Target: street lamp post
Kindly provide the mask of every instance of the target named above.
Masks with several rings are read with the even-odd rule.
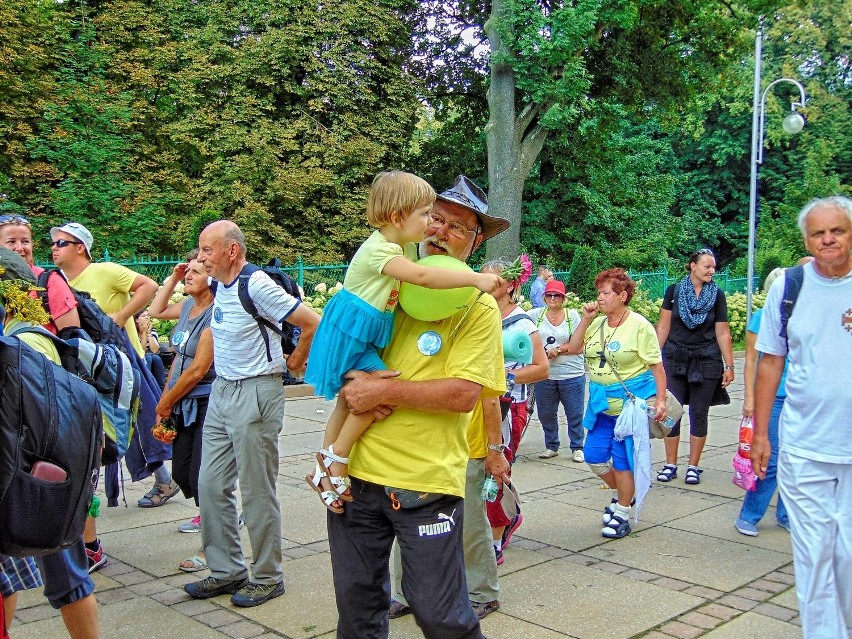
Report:
[[[800,102],[791,102],[791,112],[783,119],[782,128],[789,134],[799,133],[805,125],[805,119],[796,109],[805,105],[806,95],[803,85],[794,79],[782,78],[772,81],[761,94],[762,74],[762,27],[758,27],[755,46],[755,61],[751,158],[748,252],[747,289],[747,326],[750,321],[752,313],[752,301],[754,285],[755,248],[758,201],[758,178],[759,166],[763,160],[763,149],[765,126],[765,104],[767,92],[777,84],[785,82],[795,85],[800,90]]]

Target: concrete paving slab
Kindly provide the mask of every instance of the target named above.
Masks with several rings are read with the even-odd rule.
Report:
[[[583,639],[619,639],[633,637],[653,628],[661,623],[702,603],[699,598],[621,576],[607,573],[562,559],[555,560],[501,578],[501,588],[513,595],[501,602],[501,614],[530,621],[554,631]],[[616,624],[613,620],[613,601],[630,602],[631,609],[643,611],[641,615],[620,614]]]
[[[170,522],[156,525],[134,528],[101,534],[100,538],[108,557],[112,557],[153,577],[165,577],[179,572],[178,565],[183,559],[198,554],[201,545],[200,535],[180,534]],[[250,557],[251,549],[247,533],[243,528],[241,536],[244,552]],[[208,573],[202,573],[198,578],[203,578]]]
[[[788,555],[788,562],[792,560],[792,549],[790,533],[774,524],[775,518],[774,508],[770,508],[759,527],[760,534],[756,537],[745,536],[736,531],[734,523],[742,505],[737,501],[716,506],[691,516],[673,520],[668,523],[669,527],[689,532],[697,531],[704,535],[732,541],[737,543],[767,549]],[[771,568],[767,568],[765,572],[769,572]]]
[[[770,599],[769,603],[789,608],[798,612],[799,608],[798,605],[798,601],[794,587],[789,588],[789,589]]]
[[[141,597],[99,607],[101,636],[111,639],[138,639],[142,637],[190,637],[194,639],[221,639],[231,636],[206,625],[150,598]],[[56,638],[68,636],[60,616],[27,624],[16,624],[13,631],[15,639],[35,639]]]
[[[790,562],[791,555],[664,526],[657,526],[596,548],[589,549],[586,554],[603,560],[652,572],[657,574],[727,592],[744,585]]]
[[[290,639],[306,639],[333,631],[337,625],[337,610],[335,602],[329,555],[327,553],[289,561],[285,565],[285,594],[255,608],[238,608],[227,604],[227,609],[236,614],[274,629]]]
[[[793,624],[768,617],[752,612],[748,612],[726,623],[705,635],[701,639],[735,639],[769,637],[776,639],[801,639],[802,631],[800,627]]]

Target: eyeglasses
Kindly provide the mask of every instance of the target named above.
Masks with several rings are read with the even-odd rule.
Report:
[[[21,224],[29,227],[32,225],[28,219],[18,215],[2,215],[0,218],[0,225],[13,224]]]
[[[544,296],[546,298],[559,298],[564,297],[562,294],[558,293],[545,293]]]
[[[434,213],[431,216],[430,227],[437,229],[441,228],[445,225],[448,225],[450,234],[459,239],[465,239],[469,233],[479,233],[478,229],[470,229],[457,222],[450,222],[442,216]]]
[[[63,248],[69,245],[74,244],[80,245],[84,242],[62,239],[58,239],[60,240],[53,241],[51,244],[52,247]]]

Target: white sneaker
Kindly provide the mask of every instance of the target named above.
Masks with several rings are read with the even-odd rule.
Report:
[[[582,463],[585,461],[584,454],[582,449],[578,449],[573,452],[573,462],[578,463]]]
[[[554,450],[546,449],[544,452],[539,455],[540,460],[541,459],[549,459],[558,456],[558,452]]]

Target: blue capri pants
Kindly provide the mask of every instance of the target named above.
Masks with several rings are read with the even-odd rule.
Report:
[[[599,413],[592,429],[587,432],[584,448],[585,461],[589,464],[602,464],[612,459],[614,469],[620,471],[627,471],[631,470],[625,441],[617,441],[614,437],[614,432],[617,416]]]

